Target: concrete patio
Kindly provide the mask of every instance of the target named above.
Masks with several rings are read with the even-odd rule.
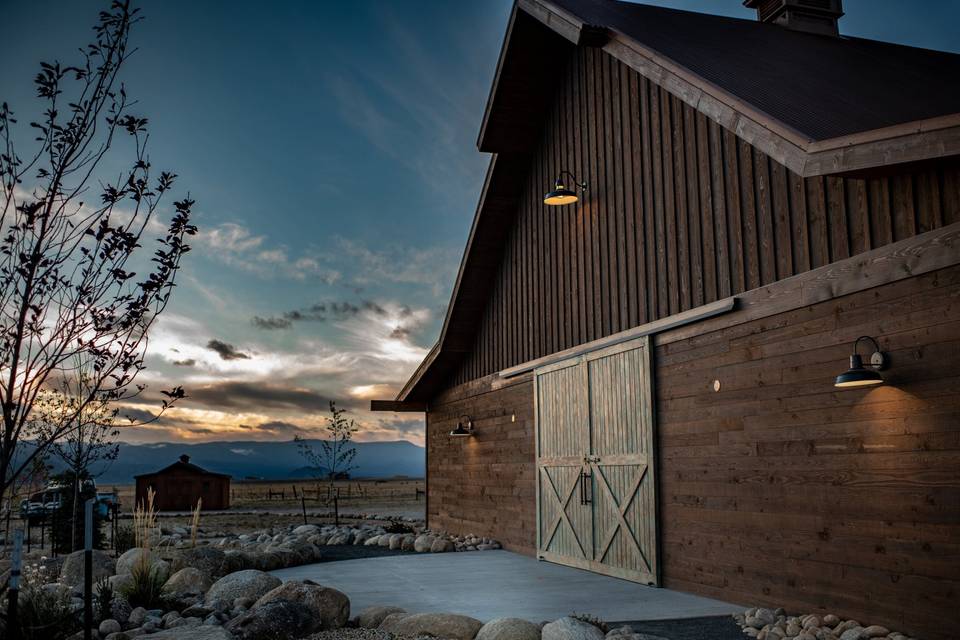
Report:
[[[412,612],[452,612],[468,615],[484,621],[499,617],[514,616],[534,621],[551,620],[574,612],[593,614],[609,621],[676,619],[730,614],[745,609],[738,605],[661,588],[655,588],[546,562],[507,551],[405,555],[322,563],[279,570],[271,573],[285,581],[309,579],[338,589],[349,595],[354,613],[370,605],[400,606]]]

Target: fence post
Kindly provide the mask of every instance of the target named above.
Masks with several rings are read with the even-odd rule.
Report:
[[[23,529],[18,529],[14,534],[13,552],[11,562],[9,585],[7,595],[8,600],[7,625],[8,637],[12,640],[20,640],[20,627],[18,619],[18,600],[22,563]]]
[[[84,640],[92,640],[93,613],[92,604],[92,559],[93,537],[93,509],[95,498],[90,498],[85,503],[85,537],[84,560]]]
[[[339,527],[339,521],[338,498],[338,492],[334,494],[333,500],[335,519],[335,526]]]
[[[306,500],[305,495],[301,494],[301,504],[302,506],[303,522],[305,526],[307,523],[306,507],[305,504]]]

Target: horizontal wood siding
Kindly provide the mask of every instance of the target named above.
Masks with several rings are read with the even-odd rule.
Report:
[[[953,267],[657,347],[655,353],[664,585],[736,602],[787,607],[796,611],[833,612],[928,638],[955,637],[956,625],[942,612],[952,610],[960,594],[960,363],[960,267]],[[891,358],[886,385],[868,390],[837,390],[831,380],[844,369],[854,340],[861,335],[874,335]]]
[[[475,341],[450,379],[451,386],[480,378],[508,367],[830,263],[960,219],[960,171],[956,167],[924,169],[901,175],[863,179],[831,177],[801,178],[599,49],[577,48],[559,71],[560,82],[517,205],[515,222],[506,237],[500,271],[493,283]],[[547,207],[541,199],[560,170],[570,170],[588,183],[588,191],[577,206]]]
[[[536,542],[536,508],[534,426],[532,394],[532,376],[528,375],[495,392],[491,387],[497,378],[493,376],[452,389],[434,400],[427,415],[428,504],[427,517],[430,528],[495,537],[508,549],[534,554]],[[452,438],[448,436],[462,414],[469,415],[475,424],[476,436],[468,438]]]
[[[662,576],[664,586],[750,605],[783,606],[793,611],[831,612],[931,639],[955,637],[951,611],[960,591],[960,359],[960,265],[747,322],[748,309],[708,320],[704,333],[672,342],[675,333],[689,335],[689,326],[655,337],[654,366]],[[432,402],[429,414],[429,526],[496,536],[515,549],[532,553],[535,545],[533,390],[528,377],[516,384],[491,376],[456,386]],[[853,341],[860,335],[874,335],[891,358],[885,386],[862,390],[836,390],[832,379],[845,368]],[[464,411],[477,423],[476,439],[451,439],[445,435]]]

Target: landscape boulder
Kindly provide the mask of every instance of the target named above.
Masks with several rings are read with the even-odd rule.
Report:
[[[106,619],[101,621],[98,627],[99,634],[102,636],[106,636],[112,633],[116,633],[122,630],[121,624],[116,619]]]
[[[589,623],[567,616],[544,625],[541,631],[541,636],[542,640],[604,640],[605,634],[601,629]]]
[[[420,613],[399,617],[399,613],[387,617],[378,629],[402,636],[415,637],[425,635],[452,640],[473,640],[483,625],[480,621],[470,617],[456,614],[444,613]]]
[[[318,533],[320,531],[320,527],[316,525],[312,524],[304,524],[306,525],[301,525],[295,528],[292,533],[295,535],[310,535]]]
[[[444,538],[437,538],[431,546],[430,551],[434,553],[451,552],[455,550],[454,542]]]
[[[220,601],[231,603],[237,598],[245,597],[254,598],[259,598],[281,584],[281,580],[262,571],[251,569],[228,574],[215,582],[206,593],[206,602],[210,604]]]
[[[116,562],[116,574],[130,574],[135,566],[141,562],[147,562],[152,564],[162,559],[157,554],[151,550],[139,547],[133,547],[120,555]]]
[[[433,544],[436,540],[436,537],[428,534],[422,534],[415,539],[414,544],[414,550],[419,553],[429,552]]]
[[[532,622],[517,618],[497,618],[485,623],[477,633],[476,640],[540,640],[541,636],[540,627]]]
[[[174,599],[181,600],[190,596],[200,596],[206,593],[212,585],[212,580],[208,574],[197,568],[191,567],[185,567],[173,574],[167,581],[164,586],[165,593]]]
[[[69,553],[65,558],[60,571],[60,582],[73,587],[83,587],[84,579],[84,550]],[[115,563],[108,553],[100,550],[93,550],[92,555],[93,584],[102,578],[107,578],[115,573]]]
[[[406,613],[403,608],[392,606],[371,606],[366,608],[357,614],[355,621],[357,627],[371,629],[378,628],[387,616]]]
[[[173,562],[172,570],[176,572],[184,568],[191,567],[199,570],[212,578],[217,578],[225,574],[223,570],[225,559],[225,553],[217,548],[207,546],[181,550]]]
[[[310,580],[302,581],[289,581],[273,589],[258,599],[251,610],[256,610],[274,602],[293,602],[303,605],[310,612],[314,625],[311,631],[319,631],[339,628],[345,626],[349,620],[350,610],[350,602],[347,596],[338,590],[320,585]]]
[[[317,630],[316,621],[308,608],[299,602],[276,600],[257,606],[227,623],[224,629],[240,640],[282,640],[302,637]]]

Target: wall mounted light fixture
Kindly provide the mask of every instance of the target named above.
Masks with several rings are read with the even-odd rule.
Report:
[[[587,182],[578,182],[576,177],[569,171],[564,170],[559,173],[555,183],[555,188],[551,191],[545,194],[543,201],[545,204],[554,206],[561,205],[566,205],[576,203],[579,199],[576,189],[584,193],[587,189]],[[568,187],[564,179],[565,175],[569,177],[572,181]]]
[[[462,415],[458,421],[456,428],[449,433],[450,437],[468,437],[474,435],[474,426],[471,418],[466,415]]]
[[[879,345],[875,339],[869,336],[861,336],[854,342],[854,352],[850,357],[849,369],[838,376],[835,381],[835,388],[849,388],[871,386],[883,384],[884,380],[879,372],[887,368],[888,360],[886,354],[881,351]],[[872,342],[874,350],[867,365],[864,365],[862,358],[857,351],[857,347],[862,340]]]

